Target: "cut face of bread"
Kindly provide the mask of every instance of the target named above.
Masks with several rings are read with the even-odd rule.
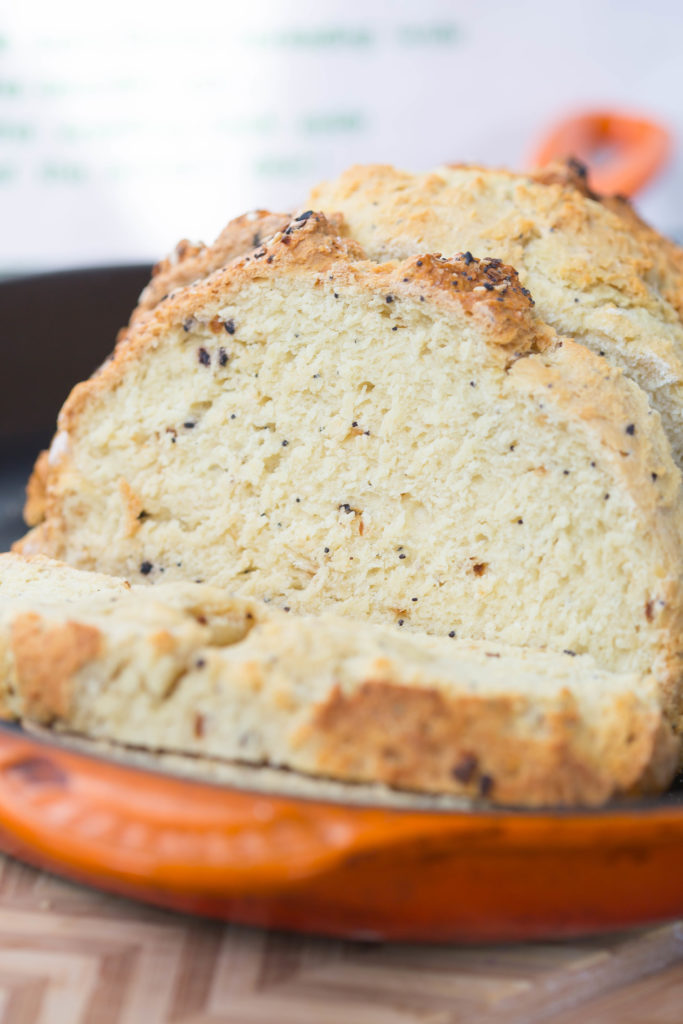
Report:
[[[599,804],[614,796],[661,791],[675,771],[677,744],[663,714],[652,677],[601,672],[590,658],[403,633],[396,627],[354,623],[328,615],[301,618],[203,585],[180,583],[141,588],[43,560],[4,555],[0,557],[0,686],[5,714],[136,747],[282,767],[345,782],[381,782],[404,790],[458,794],[521,806]]]
[[[203,279],[233,260],[258,247],[260,243],[288,225],[291,216],[259,210],[248,213],[229,222],[213,245],[194,244],[185,239],[179,242],[173,253],[155,266],[149,284],[145,287],[131,316],[129,328],[123,328],[119,333],[119,341],[124,344],[131,325],[142,320],[150,311],[173,295],[175,291]],[[24,518],[28,526],[35,526],[45,518],[47,452],[40,452],[27,486]]]
[[[681,483],[659,421],[642,391],[605,360],[554,332],[539,319],[515,272],[495,261],[422,255],[399,263],[369,263],[356,243],[337,238],[322,215],[303,216],[266,246],[163,303],[132,331],[98,375],[75,388],[63,410],[47,464],[47,519],[22,545],[78,565],[154,584],[172,579],[209,581],[293,611],[314,614],[325,611],[450,638],[493,639],[592,655],[603,669],[654,673],[671,713],[676,714],[681,644]]]
[[[386,166],[353,167],[337,180],[315,187],[308,202],[317,209],[344,214],[349,236],[357,240],[374,260],[402,259],[426,251],[449,255],[469,249],[477,257],[494,256],[517,268],[522,283],[531,290],[542,319],[622,369],[648,393],[654,407],[660,412],[678,464],[683,464],[683,262],[681,250],[643,223],[622,199],[599,201],[587,191],[580,177],[555,170],[525,176],[470,167],[442,168],[427,174],[411,174]]]

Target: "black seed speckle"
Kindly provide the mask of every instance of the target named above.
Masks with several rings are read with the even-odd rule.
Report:
[[[587,165],[574,157],[570,157],[567,162],[570,169],[580,178],[587,179],[588,170]]]
[[[219,355],[218,357],[220,366],[224,366],[228,363],[229,357],[228,353],[224,347],[219,347]]]
[[[467,783],[471,781],[478,764],[478,758],[473,754],[464,754],[458,763],[452,768],[451,773],[454,778],[463,783]]]
[[[198,348],[198,359],[200,364],[206,366],[210,366],[211,358],[209,352],[203,347]]]
[[[493,787],[494,779],[489,775],[483,774],[479,781],[479,792],[482,797],[486,797],[490,794]]]
[[[626,426],[625,430],[627,434],[633,436],[635,433],[636,427],[635,429],[635,424],[631,423]]]
[[[153,568],[153,564],[148,561],[143,561],[140,565],[140,571],[142,575],[147,575],[151,572]]]
[[[235,324],[232,318],[224,322],[224,327],[226,331],[230,335],[234,335],[236,330]]]

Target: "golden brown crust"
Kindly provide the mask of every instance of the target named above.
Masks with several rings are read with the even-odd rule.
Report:
[[[614,302],[626,309],[641,308],[656,318],[668,319],[672,310],[663,307],[662,296],[680,317],[683,310],[683,250],[643,222],[622,197],[597,197],[587,185],[581,164],[572,160],[567,164],[556,164],[525,175],[473,166],[460,165],[425,175],[414,176],[384,165],[350,167],[336,182],[321,184],[311,191],[310,201],[319,208],[342,210],[350,220],[346,233],[365,240],[385,258],[423,248],[442,249],[464,235],[475,254],[491,253],[514,265],[534,292],[537,273],[546,288],[555,288],[555,297],[544,296],[544,316],[553,324],[569,323],[570,313],[563,307],[569,291],[579,299],[580,306],[570,316],[581,321],[581,305],[594,288],[599,294],[598,308]],[[448,223],[448,200],[458,205],[458,214]],[[606,335],[614,328],[609,316],[603,318]],[[425,245],[427,239],[441,238],[441,242]],[[571,336],[579,328],[564,327]],[[645,332],[652,337],[652,326]]]
[[[683,322],[683,249],[671,240],[660,234],[639,216],[629,201],[620,196],[600,197],[600,204],[615,214],[628,225],[631,232],[650,252],[662,295],[676,310]]]
[[[23,511],[24,519],[27,525],[32,527],[37,525],[44,520],[46,504],[46,488],[48,472],[48,450],[43,450],[39,454],[26,487],[26,499]]]
[[[520,695],[483,697],[458,695],[451,698],[437,691],[373,681],[365,683],[349,695],[337,688],[317,712],[305,741],[315,746],[317,768],[324,774],[356,781],[377,780],[396,787],[490,798],[504,804],[547,805],[600,804],[612,797],[661,790],[674,769],[678,745],[669,728],[657,714],[644,714],[634,695],[622,698],[620,711],[605,736],[579,716],[574,697],[566,691],[558,708],[544,714],[527,698]]]
[[[588,178],[587,167],[578,160],[571,158],[565,161],[556,161],[535,170],[528,176],[540,184],[551,185],[555,184],[564,187],[570,187],[578,191],[587,198],[600,201],[600,197],[588,187]]]
[[[488,334],[490,342],[501,347],[513,347],[519,353],[539,350],[549,344],[549,339],[529,314],[534,304],[530,292],[522,286],[515,270],[496,259],[477,259],[468,252],[448,258],[439,255],[427,254],[401,262],[387,278],[387,286],[395,289],[398,293],[417,295],[429,294],[430,300],[442,304],[445,296],[456,296],[457,303],[467,315],[473,315]],[[394,265],[388,264],[383,267],[385,272]]]
[[[66,717],[69,709],[73,676],[84,665],[98,656],[101,646],[101,634],[95,627],[71,620],[51,627],[36,613],[26,612],[18,615],[11,624],[11,646],[15,664],[17,687],[21,689],[26,715],[40,721],[51,721],[55,716]]]
[[[649,249],[664,297],[677,311],[683,319],[683,249],[671,240],[663,236],[643,220],[625,197],[617,195],[609,196],[596,194],[589,187],[587,169],[580,161],[570,159],[564,162],[550,164],[533,172],[531,178],[541,184],[558,184],[564,187],[569,187],[581,193],[584,197],[598,202],[606,209],[617,215],[628,227],[631,233],[641,244]]]
[[[19,554],[26,557],[31,557],[44,556],[45,552],[51,549],[51,545],[48,536],[47,521],[44,521],[29,530],[20,538],[11,545],[10,551],[15,554]]]
[[[137,306],[131,317],[131,323],[156,306],[174,291],[201,279],[251,250],[260,246],[264,240],[286,227],[291,215],[258,210],[238,217],[229,222],[212,245],[194,244],[185,239],[178,243],[172,256],[162,260],[153,268],[151,280],[142,293]]]

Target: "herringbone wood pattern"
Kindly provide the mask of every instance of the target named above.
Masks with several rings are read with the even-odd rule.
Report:
[[[366,945],[277,934],[209,922],[152,909],[63,882],[8,859],[0,858],[0,1024],[289,1024],[533,1024],[546,1021],[557,1024],[680,1024],[683,1014],[683,923],[584,941],[491,947]]]

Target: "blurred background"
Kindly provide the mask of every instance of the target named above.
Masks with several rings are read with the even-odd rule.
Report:
[[[527,168],[540,140],[564,117],[599,109],[654,119],[670,132],[670,159],[636,197],[641,212],[665,232],[683,234],[683,187],[677,143],[683,133],[683,5],[673,2],[578,0],[569,6],[531,0],[472,2],[436,0],[366,0],[362,3],[337,0],[241,3],[207,0],[193,5],[122,0],[108,6],[67,0],[5,3],[0,29],[0,275],[97,264],[150,263],[172,248],[180,237],[211,242],[229,218],[251,208],[296,209],[312,184],[353,162],[390,161],[413,171],[451,160]]]

